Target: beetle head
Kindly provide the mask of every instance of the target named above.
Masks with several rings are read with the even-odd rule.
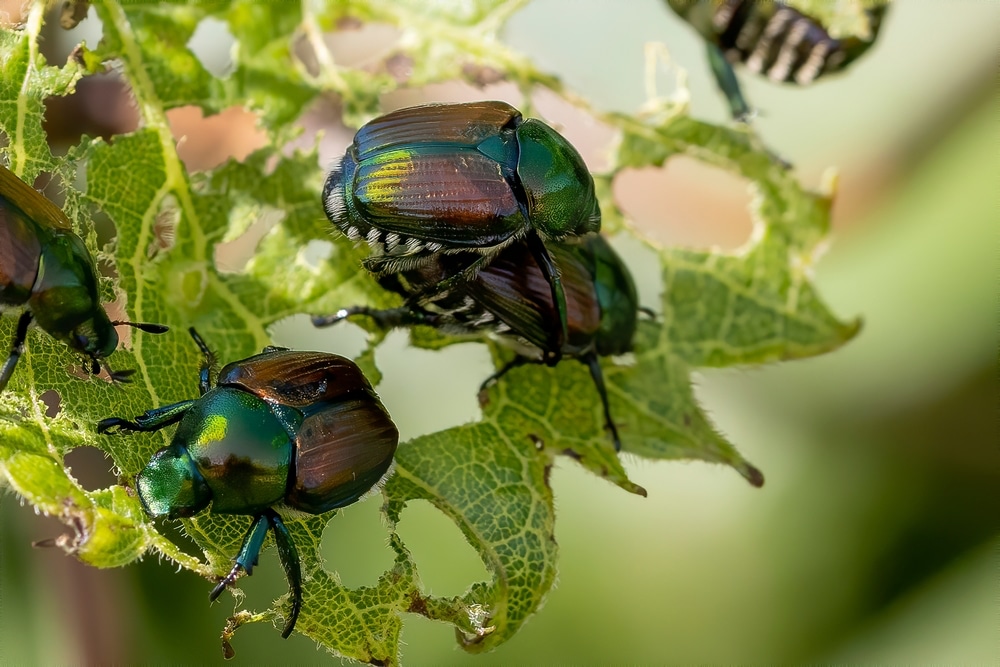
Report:
[[[148,514],[154,518],[162,517],[175,518],[192,516],[208,506],[211,499],[211,491],[185,448],[176,444],[172,444],[157,451],[150,461],[137,477],[136,485],[141,502]]]

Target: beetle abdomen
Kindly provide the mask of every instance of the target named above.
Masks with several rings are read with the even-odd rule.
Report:
[[[842,70],[870,48],[878,34],[887,5],[877,5],[866,9],[868,35],[835,38],[819,20],[794,9],[779,0],[766,2],[749,0],[667,0],[668,4],[706,39],[719,47],[731,63],[744,63],[749,70],[774,80],[805,85],[826,74]]]
[[[23,212],[4,198],[0,196],[0,303],[8,305],[21,305],[28,301],[38,272],[41,248],[37,227]]]
[[[286,498],[289,505],[307,512],[319,513],[354,502],[380,480],[388,470],[398,443],[398,431],[379,401],[371,397],[324,406],[301,423],[296,439],[293,477]]]

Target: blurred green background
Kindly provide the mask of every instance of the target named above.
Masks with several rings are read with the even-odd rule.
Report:
[[[1000,661],[998,388],[997,251],[1000,126],[996,40],[1000,3],[914,1],[893,6],[877,46],[847,74],[806,89],[775,86],[741,71],[745,92],[762,113],[755,125],[765,141],[793,164],[806,186],[817,187],[827,166],[841,172],[831,247],[815,268],[820,290],[839,316],[864,318],[863,333],[841,351],[821,358],[764,368],[700,373],[697,392],[719,427],[768,477],[763,489],[753,489],[728,469],[697,463],[650,463],[626,457],[627,469],[650,497],[633,497],[586,473],[571,460],[559,460],[551,480],[557,501],[561,575],[545,606],[513,640],[488,656],[469,656],[457,648],[450,628],[413,615],[406,617],[401,658],[408,664],[609,663],[820,663],[995,664]],[[218,633],[234,607],[230,596],[209,607],[208,582],[151,559],[124,570],[95,571],[53,549],[31,549],[30,542],[63,533],[61,524],[37,517],[8,493],[0,496],[0,664],[222,662]],[[504,37],[601,108],[633,112],[644,102],[644,42],[666,42],[673,62],[688,71],[693,115],[725,123],[725,109],[693,32],[656,0],[536,0],[512,18]],[[749,234],[746,182],[680,158],[663,168],[621,175],[615,192],[640,229],[660,242],[737,247]],[[475,388],[490,369],[485,347],[468,343],[437,353],[406,349],[404,334],[393,333],[378,354],[385,379],[379,390],[406,438],[476,418]],[[425,585],[438,594],[458,594],[485,570],[456,527],[425,503],[405,511],[399,531],[417,559]],[[371,584],[391,561],[376,495],[334,518],[324,538],[328,565],[349,585]],[[254,624],[236,634],[236,661],[255,664],[336,662],[298,634],[283,642],[274,628]],[[275,328],[278,343],[355,354],[364,340],[353,325],[317,333],[296,318]],[[593,167],[600,168],[601,131],[540,94],[535,100],[539,112],[561,123]],[[275,557],[268,552],[252,579],[242,579],[251,609],[286,590]],[[479,91],[464,87],[418,91],[386,103],[518,96],[502,84]],[[69,462],[91,489],[113,481],[100,454],[79,450]],[[621,242],[647,302],[655,298],[657,273],[643,251]],[[70,34],[51,33],[49,60],[85,36],[91,44],[101,33],[91,18]],[[389,28],[368,28],[335,44],[342,49],[395,38]],[[205,59],[225,70],[226,40],[203,38]],[[341,150],[351,133],[329,129],[324,160]],[[671,71],[657,77],[661,92],[670,92]]]

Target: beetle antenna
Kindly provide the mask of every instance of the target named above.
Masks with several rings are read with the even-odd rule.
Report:
[[[114,321],[110,323],[115,326],[124,325],[132,327],[148,333],[158,334],[166,333],[169,329],[169,327],[165,325],[153,323],[137,323],[126,321]]]
[[[199,383],[200,393],[203,395],[209,391],[212,382],[211,378],[217,366],[217,360],[216,356],[197,332],[194,327],[189,327],[189,333],[203,354],[204,360],[200,370]]]

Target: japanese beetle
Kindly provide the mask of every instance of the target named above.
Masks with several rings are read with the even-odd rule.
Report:
[[[456,284],[447,291],[426,296],[424,287],[447,280],[462,262],[453,255],[439,255],[435,261],[380,279],[382,286],[408,298],[403,307],[381,310],[360,306],[340,310],[336,315],[312,318],[315,326],[327,326],[356,315],[368,315],[382,328],[426,324],[454,334],[485,332],[498,334],[501,340],[513,346],[519,355],[484,381],[483,390],[514,368],[527,363],[541,363],[546,361],[551,329],[558,326],[558,315],[545,277],[530,248],[522,240],[507,246],[471,280]],[[561,274],[565,291],[568,334],[559,352],[563,356],[577,359],[587,366],[603,404],[606,428],[611,434],[617,452],[622,447],[611,413],[599,357],[631,352],[640,307],[633,280],[625,264],[601,235],[595,235],[570,243],[548,242],[548,250]]]
[[[0,393],[4,390],[23,352],[28,328],[33,319],[46,332],[88,358],[90,371],[96,375],[102,370],[100,361],[115,351],[119,339],[114,326],[124,324],[152,333],[164,333],[167,329],[164,325],[110,321],[99,299],[97,273],[94,261],[80,237],[74,233],[69,220],[61,210],[5,167],[0,166],[0,306],[25,307],[18,322],[11,350],[0,371]],[[135,371],[113,371],[105,365],[112,380],[123,381]]]
[[[189,331],[205,357],[200,374],[200,397],[149,410],[131,421],[116,417],[101,420],[97,428],[99,434],[115,430],[152,432],[180,421],[170,444],[156,452],[135,481],[141,503],[151,517],[187,518],[211,506],[212,513],[250,515],[253,519],[231,570],[210,592],[212,602],[244,571],[250,575],[269,528],[273,531],[279,557],[289,583],[292,606],[281,636],[290,636],[303,603],[299,557],[290,534],[275,505],[315,515],[353,503],[381,481],[388,471],[398,444],[398,431],[370,384],[353,361],[334,354],[268,347],[260,354],[224,366],[213,388],[209,377],[215,357],[193,328]]]
[[[666,0],[670,7],[694,28],[706,41],[709,62],[718,85],[726,97],[734,119],[745,122],[752,118],[753,112],[744,98],[731,64],[742,63],[752,72],[768,77],[772,81],[808,85],[818,78],[844,69],[870,48],[877,37],[887,5],[883,4],[864,10],[869,21],[868,40],[853,36],[842,39],[834,38],[817,19],[791,8],[781,1],[763,2],[755,0]]]
[[[424,286],[427,291],[447,291],[452,284],[468,280],[508,244],[523,240],[544,275],[559,317],[544,351],[554,355],[549,363],[556,363],[567,331],[565,299],[557,272],[543,242],[599,232],[601,217],[592,178],[578,152],[561,135],[537,119],[523,119],[519,111],[504,102],[486,101],[462,104],[434,104],[401,109],[372,120],[359,130],[344,156],[331,169],[323,191],[324,210],[333,224],[353,242],[366,241],[372,251],[364,266],[378,276],[408,270],[440,253],[459,253],[466,264],[449,275],[448,283]]]

